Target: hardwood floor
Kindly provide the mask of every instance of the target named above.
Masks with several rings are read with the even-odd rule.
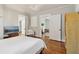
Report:
[[[43,50],[43,54],[66,54],[65,43],[63,42],[52,40],[51,40],[46,37],[45,36],[44,40],[47,46],[47,47],[48,48]]]

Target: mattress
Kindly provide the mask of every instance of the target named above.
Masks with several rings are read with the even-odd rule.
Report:
[[[40,49],[45,47],[45,42],[44,44],[43,40],[36,38],[29,37],[25,36],[19,36],[15,37],[6,39],[0,40],[0,54],[33,54],[37,53]]]

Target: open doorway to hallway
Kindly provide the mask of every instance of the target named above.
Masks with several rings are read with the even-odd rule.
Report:
[[[19,31],[21,35],[25,35],[25,16],[23,15],[19,15],[18,17],[18,21]]]

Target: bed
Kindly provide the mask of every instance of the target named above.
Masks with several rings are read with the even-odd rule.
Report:
[[[38,53],[45,47],[46,47],[44,42],[43,41],[43,40],[36,38],[29,37],[25,36],[18,36],[16,37],[5,39],[0,40],[0,54],[34,54]]]

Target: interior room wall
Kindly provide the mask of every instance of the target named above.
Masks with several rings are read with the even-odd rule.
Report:
[[[28,19],[28,15],[17,11],[12,9],[8,8],[5,7],[4,14],[4,26],[18,26],[18,15],[25,15],[26,21],[26,27],[25,25],[26,29],[24,30],[26,30],[26,34],[27,34],[28,26],[28,21],[29,23]]]
[[[3,12],[4,14],[3,9],[3,5],[0,5],[0,16],[4,17],[3,16]]]
[[[76,10],[75,8],[76,12],[79,12],[79,4],[74,5],[76,6]]]
[[[4,5],[0,5],[0,17],[2,17],[4,24],[2,25],[7,26],[12,26],[10,25],[14,26],[19,25],[17,23],[17,19],[18,19],[17,15],[21,13],[19,12],[9,8],[4,7]],[[68,12],[72,12],[75,11],[75,7],[77,11],[78,9],[79,11],[79,6],[78,8],[79,5],[77,5],[77,8],[75,5],[72,5],[68,6],[56,8],[53,9],[53,8],[46,11],[35,13],[31,15],[35,15],[37,16],[41,15],[44,15],[49,13],[53,15],[54,14],[58,14],[58,13],[63,15],[63,20],[64,18],[64,13]],[[32,28],[35,29],[37,34],[35,35],[39,36],[39,31],[38,33],[39,29],[39,16],[38,18],[38,22],[37,20],[38,24],[37,22],[37,27],[31,27],[30,24],[30,18],[31,14],[29,17],[29,20],[25,21],[29,24],[26,25],[26,28]],[[63,27],[64,23],[64,19],[63,21],[62,27],[63,29],[63,33],[62,31],[63,35],[63,40],[64,38],[64,25]],[[26,13],[25,15],[27,15]],[[27,30],[28,30],[29,29],[27,29]]]
[[[64,24],[64,14],[68,12],[74,12],[75,10],[75,5],[72,5],[68,6],[56,8],[49,10],[41,12],[34,14],[31,15],[33,16],[34,15],[38,16],[41,15],[50,14],[54,15],[55,14],[61,14],[62,16],[62,37],[63,41],[65,41],[65,37]],[[39,22],[38,25],[36,28],[29,26],[33,29],[36,29],[37,35],[37,36],[41,35],[37,32],[39,32]],[[38,18],[38,23],[39,21],[39,16]]]
[[[4,14],[4,18],[5,22],[4,20],[4,26],[18,26],[18,16],[20,13],[16,11],[9,8],[6,8],[5,6]]]
[[[3,15],[4,17],[3,12],[4,14],[3,9],[3,5],[0,5],[0,41],[3,37],[3,32],[4,34],[3,27],[4,18]]]
[[[38,25],[39,27],[39,22],[38,18],[39,19],[37,15],[30,15],[29,18],[30,16],[29,23],[29,29],[33,29],[31,30],[35,31],[35,35],[38,36],[39,32],[38,29],[39,31]],[[32,17],[36,17],[37,18],[36,20],[32,20],[31,16]],[[34,27],[33,25],[34,23]],[[36,24],[35,25],[35,23],[36,23]]]
[[[3,27],[3,19],[1,15],[0,18],[0,39],[4,38],[3,37],[3,32],[4,34]]]
[[[0,30],[0,38],[2,38],[2,36],[4,36],[4,26],[18,26],[18,16],[19,14],[22,14],[26,16],[26,31],[28,27],[28,24],[27,23],[29,23],[27,22],[28,21],[28,15],[26,13],[22,13],[15,10],[14,9],[8,8],[5,5],[0,5],[0,17],[2,19],[2,22],[0,21],[0,28],[2,28],[3,30]],[[2,27],[1,27],[2,26]]]

